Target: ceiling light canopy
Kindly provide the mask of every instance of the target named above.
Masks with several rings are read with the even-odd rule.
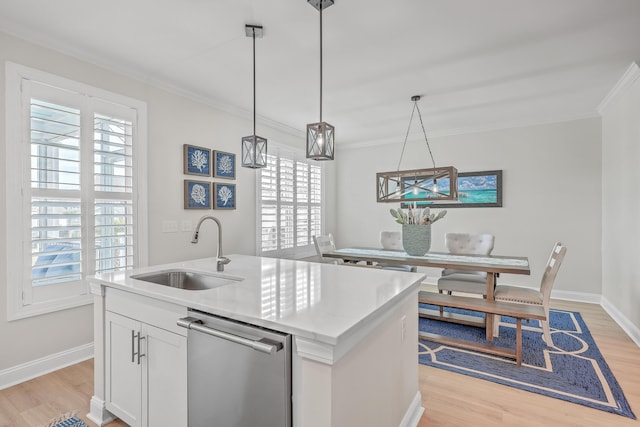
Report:
[[[331,125],[323,121],[322,116],[322,77],[323,69],[322,20],[323,10],[334,4],[334,0],[308,0],[309,3],[319,11],[320,19],[320,120],[316,123],[312,123],[307,125],[306,157],[316,160],[334,160],[334,144],[335,128]]]
[[[397,170],[389,172],[380,172],[376,174],[377,202],[434,202],[453,201],[458,199],[457,170],[454,166],[436,167],[424,126],[418,103],[421,97],[416,95],[411,98],[414,103]],[[431,168],[407,170],[400,171],[400,167],[415,110],[417,111],[427,147],[433,167]]]
[[[256,71],[255,48],[255,39],[263,37],[263,27],[255,25],[245,25],[245,32],[247,37],[252,37],[253,41],[253,135],[242,137],[242,166],[250,168],[264,168],[267,164],[267,139],[256,135]]]

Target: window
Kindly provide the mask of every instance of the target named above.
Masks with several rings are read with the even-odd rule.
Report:
[[[315,253],[313,235],[322,234],[323,222],[322,202],[323,188],[323,167],[318,162],[305,159],[303,153],[296,153],[270,144],[270,153],[267,157],[267,167],[261,169],[258,178],[259,182],[258,207],[258,250],[260,255],[296,258],[311,256]]]
[[[10,320],[71,307],[91,302],[86,281],[87,276],[99,273],[121,271],[146,264],[146,249],[139,225],[145,216],[143,195],[144,177],[146,107],[144,103],[14,64],[7,64],[7,200],[17,202],[7,204],[8,310]]]

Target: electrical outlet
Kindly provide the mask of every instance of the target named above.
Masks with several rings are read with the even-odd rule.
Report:
[[[182,220],[181,223],[181,231],[184,232],[189,232],[193,231],[193,226],[192,221],[188,220]]]
[[[406,334],[406,315],[401,317],[401,343],[404,343]]]
[[[177,221],[170,221],[166,220],[162,222],[162,232],[165,233],[171,233],[178,232],[178,230]]]

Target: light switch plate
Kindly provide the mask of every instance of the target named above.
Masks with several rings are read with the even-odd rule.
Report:
[[[172,221],[166,220],[162,222],[162,232],[165,233],[171,233],[178,232],[178,228],[177,221]]]

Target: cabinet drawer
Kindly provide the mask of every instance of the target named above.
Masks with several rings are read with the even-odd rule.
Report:
[[[187,316],[187,308],[182,306],[154,299],[113,288],[107,287],[105,291],[105,309],[140,321],[175,333],[184,336],[187,334],[187,330],[177,326],[177,319]]]

